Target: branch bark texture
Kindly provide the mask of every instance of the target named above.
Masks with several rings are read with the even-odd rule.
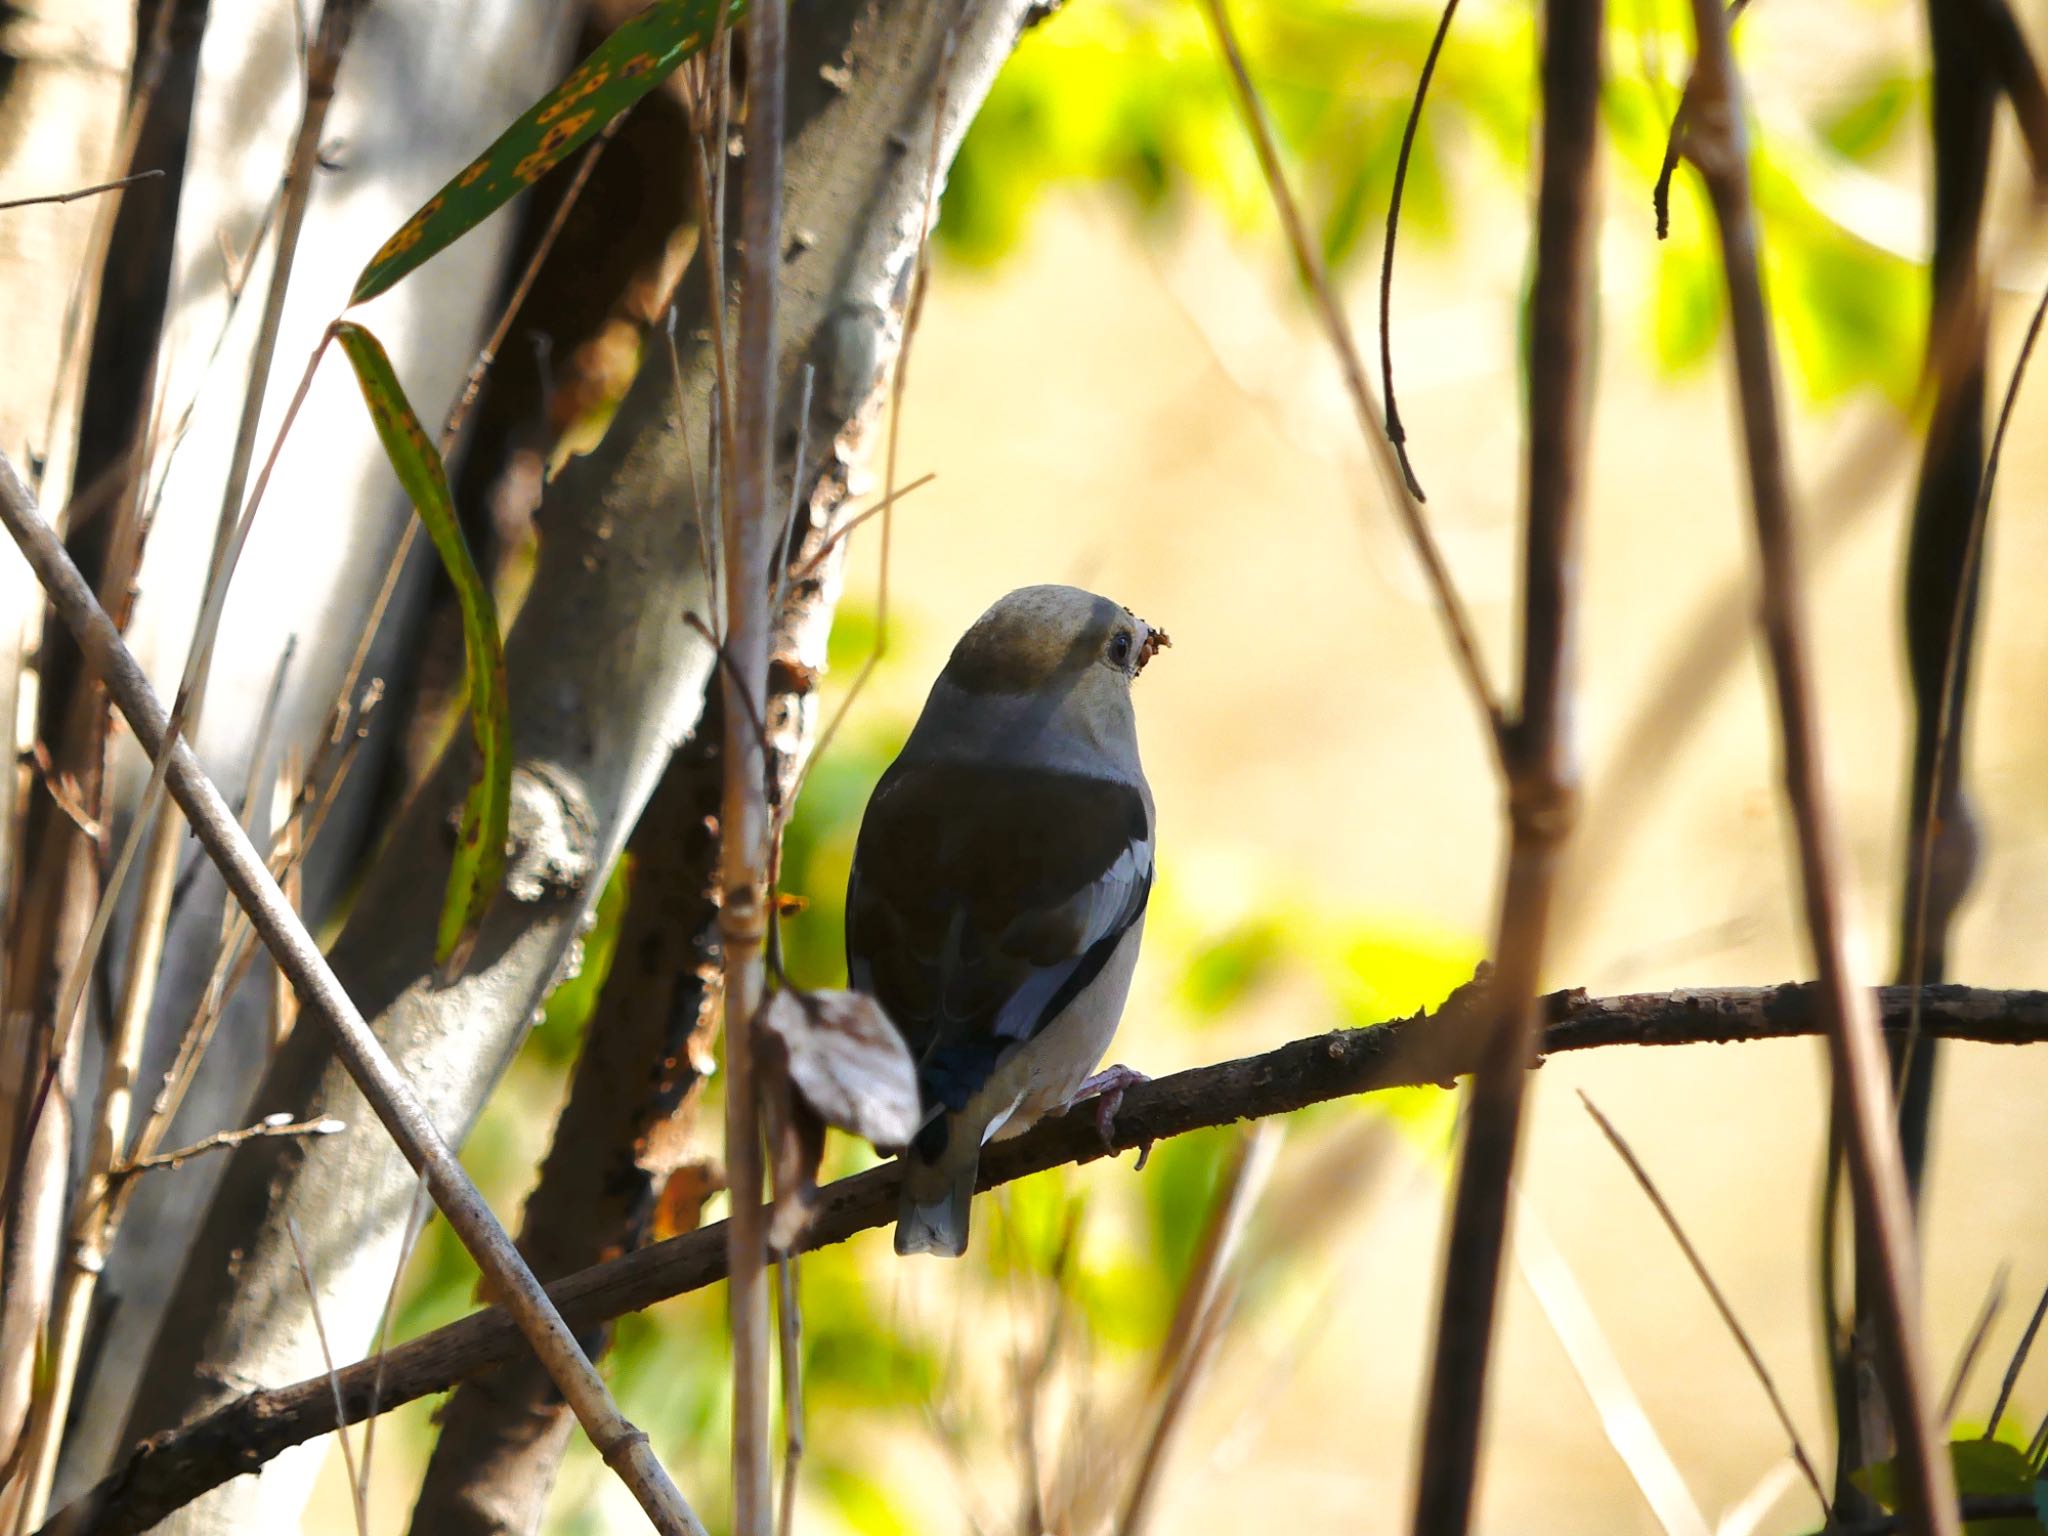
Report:
[[[717,992],[717,911],[709,893],[716,857],[722,733],[707,710],[707,730],[678,750],[633,836],[630,896],[609,975],[592,1016],[548,1156],[526,1207],[518,1244],[538,1275],[558,1278],[642,1247],[661,1178],[674,1166],[687,1120],[709,1038]],[[440,1432],[411,1517],[414,1536],[484,1536],[537,1531],[575,1420],[537,1361],[523,1355],[464,1381],[440,1413]],[[608,1329],[580,1329],[585,1346],[596,1358],[609,1343]]]
[[[990,1144],[978,1186],[987,1189],[1055,1166],[1086,1163],[1169,1137],[1392,1088],[1448,1084],[1474,1066],[1480,1044],[1469,1027],[1486,1000],[1462,992],[1434,1014],[1293,1041],[1267,1053],[1163,1077],[1128,1091],[1105,1147],[1089,1107],[1045,1122],[1013,1141]],[[376,1411],[386,1411],[516,1356],[523,1346],[504,1314],[492,1308],[338,1372],[243,1396],[185,1427],[141,1445],[117,1471],[44,1529],[51,1536],[67,1516],[100,1536],[142,1532],[200,1493],[336,1426],[336,1391],[349,1423],[372,1413],[372,1384],[382,1372]],[[1789,1039],[1825,1032],[1822,988],[1806,984],[1591,998],[1575,990],[1542,998],[1539,1056],[1610,1046],[1673,1046]],[[548,1288],[566,1318],[578,1329],[723,1280],[726,1272],[726,1231],[721,1223],[581,1272]],[[1920,1024],[1927,1036],[2008,1045],[2048,1043],[2048,993],[1943,986],[1924,989]],[[802,1252],[831,1245],[894,1220],[899,1179],[893,1162],[832,1184],[819,1192],[816,1218],[798,1245]],[[1876,995],[1887,1032],[1903,1033],[1913,1004],[1908,988],[1883,988]]]
[[[468,777],[462,750],[454,753],[400,820],[333,952],[333,962],[452,1140],[462,1136],[565,960],[601,883],[671,750],[696,721],[712,657],[687,618],[711,611],[694,466],[706,466],[715,370],[702,291],[679,315],[681,396],[665,354],[630,387],[600,448],[566,468],[540,511],[540,568],[507,646],[516,752],[513,871],[463,978],[439,984],[429,950],[451,808]],[[780,367],[785,401],[805,363],[818,378],[810,435],[832,466],[811,515],[832,515],[901,321],[893,306],[922,211],[924,162],[896,144],[930,141],[930,72],[946,22],[940,6],[816,3],[799,8],[791,65],[786,224],[807,237],[783,252]],[[294,1379],[320,1370],[296,1265],[282,1234],[290,1212],[305,1233],[329,1334],[346,1355],[366,1350],[394,1267],[413,1182],[404,1165],[373,1135],[350,1134],[265,1157],[257,1146],[236,1152],[171,1306],[127,1432],[129,1444],[204,1413],[249,1380]],[[263,1107],[368,1123],[346,1075],[313,1031],[296,1031],[262,1088]],[[962,47],[944,140],[948,156],[1031,9],[1024,0],[975,8]],[[294,1520],[304,1480],[290,1480],[267,1510],[243,1519]],[[220,1275],[236,1275],[234,1306],[218,1306]]]

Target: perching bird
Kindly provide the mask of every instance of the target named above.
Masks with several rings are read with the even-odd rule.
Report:
[[[1090,1077],[1112,1039],[1133,976],[1153,874],[1154,806],[1139,760],[1130,685],[1167,636],[1109,600],[1068,586],[1019,588],[994,604],[958,642],[902,752],[880,780],[862,821],[847,894],[847,948],[851,985],[875,998],[906,1040],[917,1066],[923,1125],[905,1155],[904,1189],[894,1242],[897,1253],[963,1254],[981,1146],[992,1137],[1018,1135],[1046,1113],[1098,1092],[1105,1135],[1124,1087],[1141,1078],[1121,1067]]]

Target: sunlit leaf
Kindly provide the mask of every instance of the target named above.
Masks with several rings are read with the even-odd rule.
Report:
[[[2035,1485],[2033,1469],[2023,1450],[2004,1442],[1968,1438],[1952,1442],[1949,1447],[1959,1494],[1967,1496],[2026,1496]],[[1900,1501],[1897,1461],[1886,1461],[1857,1473],[1854,1480],[1888,1510],[1896,1510]],[[1969,1521],[1964,1528],[1967,1536],[2042,1536],[2043,1522],[2029,1517]]]
[[[511,754],[506,674],[495,605],[476,567],[457,520],[445,468],[409,404],[384,349],[373,334],[357,324],[338,322],[334,333],[354,369],[382,445],[427,532],[456,591],[463,622],[468,711],[478,752],[478,770],[465,801],[436,936],[436,962],[444,965],[479,924],[504,875],[509,817]]]
[[[451,244],[553,168],[648,93],[687,58],[707,44],[714,32],[716,0],[658,0],[615,30],[568,77],[505,130],[494,143],[438,191],[383,245],[359,276],[349,302],[358,304],[383,292]],[[744,9],[744,0],[731,0],[729,15],[736,18]]]

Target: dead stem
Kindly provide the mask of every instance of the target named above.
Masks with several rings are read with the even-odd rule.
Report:
[[[770,1390],[762,1116],[752,1042],[756,1016],[765,998],[764,952],[770,847],[765,742],[749,724],[763,717],[773,617],[769,610],[770,570],[781,528],[775,514],[779,268],[781,253],[786,11],[783,0],[755,0],[747,19],[746,145],[741,202],[742,262],[734,406],[724,419],[733,439],[728,471],[734,495],[724,499],[725,666],[726,736],[719,881],[722,960],[725,972],[726,1150],[729,1185],[728,1292],[733,1361],[732,1457],[735,1536],[772,1536],[774,1520],[769,1429]],[[722,292],[714,288],[709,306],[717,348]]]
[[[1686,1231],[1627,1140],[1581,1089],[1578,1097],[1631,1173],[1671,1234],[1762,1387],[1788,1439],[1793,1459],[1819,1502],[1824,1523],[1833,1517],[1831,1507],[1815,1465],[1804,1447],[1793,1420],[1769,1370]]]
[[[1563,848],[1574,817],[1576,788],[1568,710],[1572,677],[1571,606],[1593,384],[1595,159],[1601,74],[1601,0],[1550,0],[1545,9],[1541,64],[1543,115],[1528,370],[1527,526],[1523,569],[1523,627],[1519,714],[1499,738],[1510,833],[1491,976],[1465,1029],[1480,1032],[1440,1287],[1437,1327],[1412,1528],[1417,1536],[1463,1536],[1476,1489],[1487,1378],[1524,1106],[1526,1070],[1538,1037],[1537,994]]]
[[[1780,423],[1775,364],[1751,206],[1745,125],[1725,16],[1716,0],[1692,0],[1699,51],[1694,73],[1695,105],[1685,148],[1701,172],[1716,215],[1727,286],[1762,591],[1763,628],[1769,651],[1789,804],[1797,835],[1806,922],[1821,980],[1835,1090],[1847,1120],[1845,1148],[1859,1223],[1872,1252],[1880,1336],[1879,1363],[1897,1430],[1904,1508],[1932,1536],[1954,1536],[1958,1528],[1953,1471],[1934,1419],[1918,1328],[1919,1289],[1913,1225],[1883,1046],[1871,993],[1852,973],[1838,870],[1840,864],[1809,665],[1803,590]]]

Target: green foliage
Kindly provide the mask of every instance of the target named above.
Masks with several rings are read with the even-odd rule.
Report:
[[[514,122],[488,148],[437,192],[384,244],[361,273],[349,298],[352,305],[379,295],[455,241],[549,171],[643,97],[713,36],[716,0],[657,0],[610,35],[559,85]],[[742,14],[745,0],[731,0],[728,18]]]
[[[2040,1496],[2032,1467],[2022,1449],[2005,1442],[1970,1438],[1953,1441],[1949,1447],[1959,1494],[1966,1496],[2026,1496],[2032,1493],[2039,1507]],[[1897,1461],[1887,1461],[1855,1474],[1854,1481],[1890,1512],[1899,1508],[1899,1482]],[[1966,1536],[2040,1536],[2048,1526],[2048,1516],[1972,1521],[1965,1526]]]
[[[468,711],[478,754],[477,772],[465,801],[436,937],[436,961],[444,965],[472,938],[504,876],[509,817],[511,750],[506,671],[495,605],[464,539],[441,457],[419,423],[379,340],[361,325],[338,321],[332,330],[355,371],[381,443],[426,530],[455,589],[462,617]]]
[[[954,257],[985,265],[1013,248],[1043,193],[1059,183],[1107,183],[1156,225],[1197,197],[1214,205],[1240,230],[1266,229],[1271,218],[1267,192],[1199,9],[1108,0],[1068,10],[1026,36],[967,136],[948,183],[938,236]],[[1376,248],[1412,88],[1435,27],[1434,13],[1406,8],[1363,8],[1315,0],[1307,4],[1240,8],[1242,38],[1329,260],[1341,268]],[[1444,148],[1477,138],[1503,159],[1519,160],[1528,127],[1531,28],[1521,10],[1474,0],[1469,9],[1480,18],[1444,53],[1411,164],[1404,223],[1439,232],[1448,224]]]
[[[1071,7],[1027,36],[967,137],[949,182],[938,238],[955,259],[986,267],[1015,249],[1048,190],[1064,184],[1112,188],[1154,233],[1199,201],[1283,263],[1264,184],[1198,8],[1130,0]],[[1867,388],[1903,404],[1914,389],[1925,308],[1923,269],[1859,234],[1835,210],[1855,207],[1864,167],[1889,151],[1925,95],[1924,77],[1905,58],[1884,62],[1810,127],[1779,113],[1758,126],[1756,182],[1768,279],[1789,369],[1812,403],[1826,404]],[[1334,270],[1376,264],[1403,124],[1436,18],[1434,8],[1317,4],[1239,8],[1236,22],[1305,209]],[[1640,329],[1657,364],[1674,374],[1696,369],[1715,356],[1723,321],[1722,279],[1710,215],[1687,166],[1673,179],[1671,239],[1653,245],[1650,195],[1667,143],[1692,39],[1684,5],[1648,0],[1614,11],[1605,117],[1619,165],[1612,180],[1641,203],[1641,240],[1651,262]],[[1475,173],[1491,167],[1521,185],[1530,173],[1535,35],[1527,7],[1466,0],[1445,43],[1417,138],[1403,207],[1403,239],[1451,234]],[[1746,49],[1759,23],[1737,30]]]

